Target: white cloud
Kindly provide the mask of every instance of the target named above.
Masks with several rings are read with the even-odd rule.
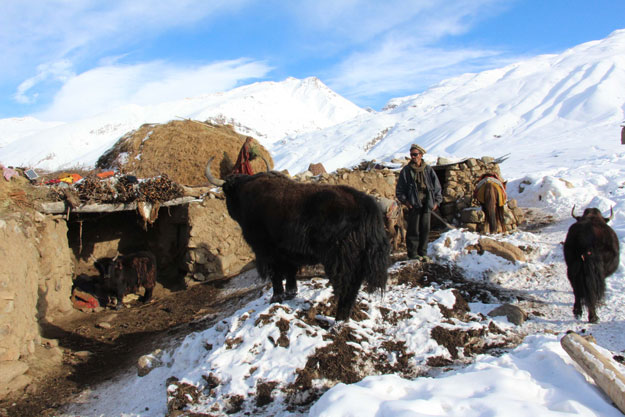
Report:
[[[223,14],[236,11],[251,0],[216,0],[209,2],[198,0],[185,0],[156,2],[149,0],[117,1],[79,0],[74,1],[60,0],[39,1],[35,0],[3,0],[0,6],[0,47],[3,57],[3,69],[0,79],[28,79],[22,88],[32,88],[40,79],[41,69],[32,75],[32,69],[41,66],[51,66],[60,61],[71,61],[75,67],[85,66],[85,62],[97,60],[117,47],[129,44],[140,44],[142,40],[151,38],[173,28],[192,25]],[[15,97],[19,99],[25,99],[18,90]]]
[[[362,103],[383,94],[417,92],[445,78],[466,72],[486,69],[502,63],[501,52],[486,48],[463,46],[454,47],[442,46],[444,41],[468,32],[481,21],[511,6],[511,1],[495,0],[391,0],[384,2],[372,0],[353,0],[337,2],[332,0],[319,0],[293,6],[291,11],[305,29],[319,34],[313,46],[305,46],[309,50],[313,48],[338,57],[338,61],[318,75],[332,88],[345,97]],[[481,61],[479,67],[475,66],[477,59]]]
[[[399,92],[403,90],[411,90],[416,92],[448,76],[475,70],[471,63],[477,59],[481,59],[482,66],[489,67],[502,62],[497,60],[498,52],[489,50],[467,49],[445,50],[434,48],[429,48],[405,39],[399,40],[388,40],[366,51],[354,53],[346,58],[332,70],[327,80],[328,85],[343,95],[352,99],[373,96],[385,92]]]
[[[380,2],[376,0],[350,0],[338,2],[334,0],[319,0],[312,2],[299,2],[290,10],[308,30],[318,32],[321,36],[336,40],[341,40],[340,44],[362,44],[374,39],[393,33],[417,39],[423,44],[439,39],[445,36],[465,32],[473,22],[499,12],[506,2],[502,0],[391,0]]]
[[[50,79],[57,81],[65,82],[74,76],[71,63],[67,60],[59,61],[47,64],[42,64],[37,67],[37,74],[33,77],[27,79],[20,84],[14,97],[17,102],[22,103],[32,103],[37,97],[37,93],[34,93],[30,96],[27,94],[29,90],[39,83],[44,82]]]
[[[126,66],[118,65],[103,66],[87,71],[68,80],[55,97],[51,107],[36,116],[44,120],[74,120],[95,115],[104,111],[128,104],[144,105],[176,100],[187,97],[227,90],[235,87],[243,81],[264,77],[271,69],[266,63],[246,59],[224,61],[196,67],[179,66],[159,61]]]
[[[353,99],[423,87],[446,76],[458,74],[458,70],[449,73],[451,67],[467,60],[493,56],[492,51],[464,48],[444,52],[438,41],[467,32],[476,22],[500,11],[511,0],[389,0],[385,2],[374,0],[322,0],[293,2],[246,0],[185,0],[156,2],[149,0],[122,1],[72,0],[3,0],[0,15],[0,48],[3,52],[4,65],[0,80],[10,79],[16,87],[13,99],[24,104],[35,103],[39,96],[51,97],[50,81],[65,83],[44,115],[67,118],[63,108],[80,110],[78,117],[83,116],[86,109],[103,109],[107,100],[112,100],[111,105],[144,100],[148,97],[178,98],[176,91],[194,92],[188,85],[197,84],[197,74],[212,66],[185,68],[171,64],[152,62],[123,66],[119,63],[151,40],[180,27],[192,31],[201,25],[209,27],[216,18],[228,16],[238,19],[261,7],[276,15],[286,14],[287,27],[297,26],[297,50],[309,60],[320,56],[332,67],[318,69],[314,75],[319,76],[342,95]],[[234,65],[242,74],[225,75],[211,72],[211,76],[227,89],[242,80],[264,75],[269,71],[264,63],[252,69],[252,61],[242,60],[247,63]],[[79,97],[79,91],[91,91],[92,96],[77,104],[70,103],[68,97]],[[206,60],[233,59],[231,54],[226,59],[214,55]],[[95,85],[87,85],[87,80],[98,81]],[[269,32],[283,30],[272,26]],[[82,74],[74,76],[72,67]]]

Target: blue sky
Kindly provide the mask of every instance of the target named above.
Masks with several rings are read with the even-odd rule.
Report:
[[[307,0],[292,1],[262,0],[91,1],[87,0],[0,0],[0,47],[4,64],[0,75],[0,118],[32,115],[43,120],[75,120],[126,104],[144,105],[226,90],[252,82],[316,76],[332,89],[360,106],[379,110],[391,98],[414,94],[443,79],[464,73],[482,71],[542,53],[555,53],[584,42],[604,38],[614,30],[625,28],[625,1],[619,0]]]

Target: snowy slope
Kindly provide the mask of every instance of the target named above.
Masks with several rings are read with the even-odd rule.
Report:
[[[421,94],[391,100],[384,111],[374,114],[366,114],[324,130],[284,139],[272,148],[277,167],[295,173],[305,170],[310,162],[322,162],[327,170],[356,165],[363,159],[387,160],[397,156],[406,156],[410,143],[418,142],[432,155],[449,157],[459,157],[488,155],[496,157],[512,152],[511,161],[538,168],[534,155],[538,149],[544,154],[572,161],[592,147],[604,157],[620,150],[620,125],[625,118],[625,30],[619,30],[604,40],[585,43],[557,55],[544,55],[501,68],[476,74],[468,74],[442,82]],[[315,152],[303,148],[305,144],[314,144]],[[516,171],[507,173],[515,178],[523,173]]]

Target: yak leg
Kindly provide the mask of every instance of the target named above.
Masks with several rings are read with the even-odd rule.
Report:
[[[115,294],[117,302],[116,303],[115,309],[118,310],[122,308],[123,306],[123,298],[125,294],[125,286],[120,283],[117,286]]]
[[[151,299],[153,291],[153,288],[145,288],[145,290],[144,294],[141,298],[140,300],[144,303],[148,302]]]
[[[596,323],[600,320],[599,319],[596,313],[595,306],[593,305],[588,305],[588,321],[591,323]]]
[[[349,282],[348,285],[341,288],[335,285],[333,287],[337,301],[337,309],[335,317],[337,321],[343,320],[345,321],[349,320],[350,314],[358,294],[362,282],[356,277],[348,275]],[[335,278],[330,281],[333,283],[339,279]]]
[[[262,278],[271,280],[273,289],[273,295],[270,301],[272,303],[294,298],[297,292],[296,275],[297,271],[297,267],[287,264],[283,264],[271,263],[257,259],[257,268]],[[282,281],[286,277],[286,293],[285,293]]]
[[[576,319],[580,319],[582,314],[582,304],[577,295],[575,295],[575,299],[573,309],[573,313]]]

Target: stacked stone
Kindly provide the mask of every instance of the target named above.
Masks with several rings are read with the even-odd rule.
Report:
[[[501,177],[500,167],[492,157],[485,156],[479,159],[469,158],[457,163],[450,162],[440,157],[434,169],[442,174],[443,201],[440,208],[441,215],[450,223],[465,227],[472,231],[484,232],[485,216],[478,203],[473,197],[475,186],[481,176],[488,172],[495,173]],[[517,205],[516,200],[510,199],[504,207],[504,216],[507,229],[513,230],[523,221],[523,212]]]

